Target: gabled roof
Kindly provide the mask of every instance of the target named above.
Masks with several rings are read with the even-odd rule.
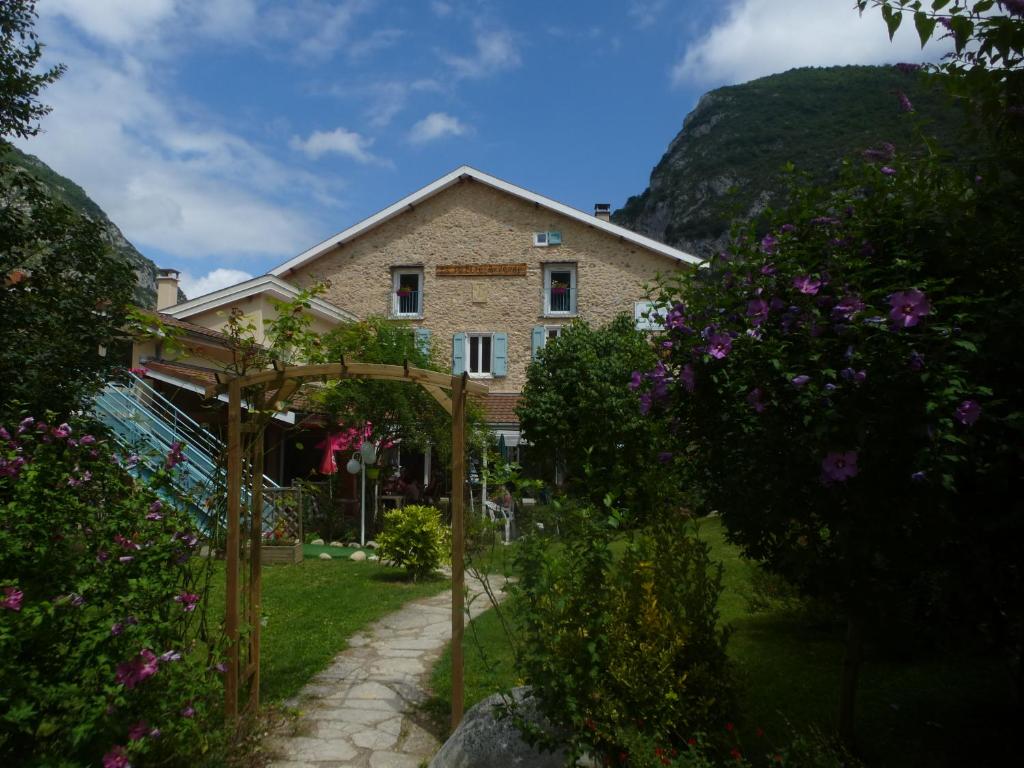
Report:
[[[180,320],[206,311],[224,306],[248,297],[265,293],[281,301],[293,300],[299,294],[299,289],[287,282],[270,274],[266,274],[204,295],[166,308],[162,311]],[[310,300],[310,312],[329,321],[338,322],[348,322],[356,320],[354,315],[320,299],[314,298]]]
[[[285,276],[314,260],[332,248],[349,241],[388,221],[427,199],[466,179],[475,181],[548,209],[681,263],[697,265],[703,263],[702,259],[576,209],[464,165],[353,226],[335,235],[271,270],[269,274],[277,276]]]

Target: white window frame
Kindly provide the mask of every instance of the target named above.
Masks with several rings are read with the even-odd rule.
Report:
[[[555,317],[572,317],[576,315],[578,310],[577,275],[577,265],[573,263],[551,263],[544,265],[543,290],[543,302],[544,316]],[[552,276],[553,272],[570,272],[569,299],[569,311],[552,311],[551,306],[551,288]]]
[[[424,269],[420,267],[397,267],[392,270],[391,309],[391,317],[410,318],[422,318],[424,303]],[[417,306],[417,312],[400,312],[401,298],[396,294],[400,287],[401,276],[416,275],[418,287]]]
[[[548,232],[533,232],[533,245],[536,247],[548,247]]]
[[[565,327],[564,325],[548,325],[544,327],[544,346],[553,338],[561,337]],[[554,337],[552,336],[552,332],[554,332]]]
[[[653,312],[655,306],[655,302],[647,300],[634,302],[634,311],[635,327],[641,331],[658,331],[664,329],[664,322],[667,311],[664,307],[659,311]],[[644,313],[649,313],[648,318],[643,317]]]
[[[465,370],[471,378],[494,378],[494,350],[495,344],[494,340],[495,332],[466,332],[464,359],[465,365]],[[481,339],[486,338],[490,339],[490,343],[489,372],[475,372],[471,370],[471,338]]]

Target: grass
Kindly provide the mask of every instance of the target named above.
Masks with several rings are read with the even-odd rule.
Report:
[[[268,703],[280,701],[296,694],[311,677],[326,667],[334,656],[346,647],[348,638],[370,623],[412,600],[433,595],[448,589],[451,583],[441,576],[413,583],[406,580],[404,571],[366,562],[351,562],[346,556],[354,550],[305,545],[305,559],[300,564],[267,566],[262,571],[262,607],[266,622],[262,635],[261,700]],[[211,617],[223,614],[224,563],[217,563],[211,594]],[[340,558],[329,561],[317,560],[320,549]]]
[[[1008,734],[1016,729],[1006,668],[997,658],[927,656],[896,659],[877,648],[867,648],[858,701],[858,744],[863,757],[871,766],[973,766],[1012,763]],[[735,718],[740,733],[752,734],[758,726],[781,742],[793,727],[803,729],[813,725],[826,731],[834,731],[839,674],[843,651],[841,627],[810,622],[806,614],[780,606],[757,612],[750,611],[752,565],[740,557],[737,549],[726,542],[720,521],[711,519],[701,522],[700,534],[712,547],[712,556],[724,564],[723,591],[719,604],[722,622],[734,627],[728,648],[740,682],[740,709]],[[466,708],[496,691],[518,685],[512,650],[494,611],[488,611],[467,627],[465,648]],[[441,720],[450,708],[450,656],[447,650],[433,670],[432,683],[435,696],[429,707]]]

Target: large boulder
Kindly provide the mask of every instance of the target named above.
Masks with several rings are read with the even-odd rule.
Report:
[[[504,768],[563,768],[566,762],[566,751],[542,752],[525,743],[511,716],[495,717],[495,708],[503,705],[502,695],[495,694],[477,704],[465,713],[462,721],[430,763],[428,768],[493,768],[498,765]],[[555,732],[539,711],[527,687],[513,689],[511,694],[519,714],[528,722],[539,726],[549,733]]]

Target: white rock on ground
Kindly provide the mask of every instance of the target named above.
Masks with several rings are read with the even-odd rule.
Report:
[[[323,546],[325,543],[323,539],[319,538],[318,539],[314,539],[311,543],[312,545],[319,546]]]
[[[331,541],[329,545],[331,547],[336,547],[340,548],[345,547],[343,543],[339,541]]]
[[[351,554],[349,559],[353,561],[361,562],[367,559],[365,552],[358,551]]]
[[[320,560],[332,560],[332,556],[330,554],[326,553],[322,553],[318,556]]]
[[[374,540],[371,540],[367,541],[365,546],[368,548],[375,549],[379,546],[378,545]]]
[[[357,542],[350,542],[346,545],[350,548],[359,548],[361,545]]]
[[[410,603],[349,638],[347,650],[338,655],[327,669],[315,676],[294,699],[285,703],[302,711],[292,735],[276,734],[268,738],[265,746],[273,757],[269,768],[417,768],[430,760],[439,747],[437,740],[414,721],[418,704],[426,699],[431,668],[450,638],[451,591]],[[485,598],[473,599],[483,591],[480,583],[467,577],[468,600],[471,617],[491,606]],[[503,580],[495,578],[491,586],[500,597]]]

